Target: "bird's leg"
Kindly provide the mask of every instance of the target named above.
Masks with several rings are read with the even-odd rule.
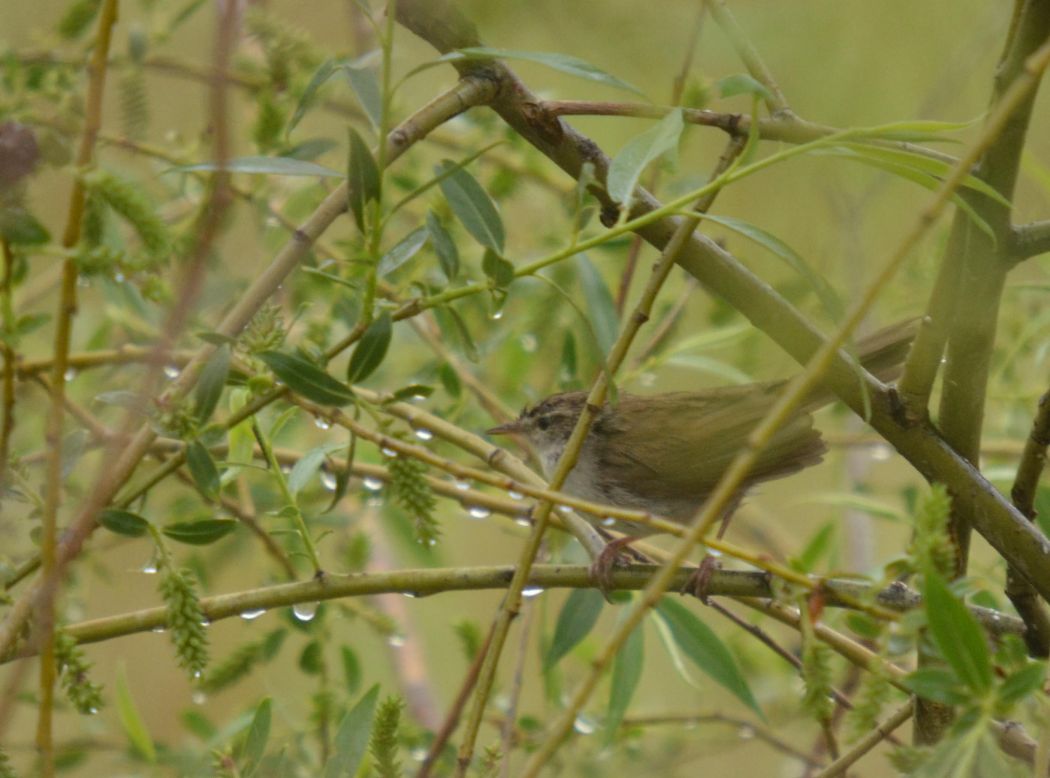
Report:
[[[638,552],[629,548],[630,544],[639,538],[632,536],[623,536],[608,541],[603,549],[590,566],[590,574],[597,584],[601,592],[607,601],[611,601],[610,594],[612,587],[612,573],[615,566],[623,563],[625,554],[630,553],[637,556]]]
[[[706,605],[708,601],[708,588],[711,578],[716,571],[720,569],[720,564],[714,555],[707,553],[700,564],[686,582],[682,590],[682,594],[692,594],[697,597]],[[723,515],[716,538],[722,539],[735,512],[741,501],[740,497],[732,502]]]

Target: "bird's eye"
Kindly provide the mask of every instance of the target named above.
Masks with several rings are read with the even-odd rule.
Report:
[[[536,425],[540,430],[544,430],[548,429],[551,423],[549,417],[542,416],[537,419]]]

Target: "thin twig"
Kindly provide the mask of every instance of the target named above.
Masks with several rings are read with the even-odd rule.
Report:
[[[905,723],[913,715],[914,707],[910,701],[900,707],[884,721],[876,726],[870,733],[865,736],[852,748],[814,776],[814,778],[833,778],[842,774],[850,767],[884,740],[890,739],[893,731]]]

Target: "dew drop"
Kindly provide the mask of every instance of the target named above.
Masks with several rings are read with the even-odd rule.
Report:
[[[456,480],[454,483],[455,488],[461,491],[465,491],[471,489],[471,482],[464,480]]]
[[[169,379],[174,379],[178,377],[180,373],[180,371],[178,367],[174,365],[168,365],[164,366],[163,371],[164,375]]]
[[[403,592],[402,595],[410,599],[414,599],[419,598],[417,594],[413,592]]]
[[[416,438],[422,441],[429,441],[433,439],[434,433],[428,429],[424,428],[417,428],[413,431]]]
[[[207,697],[205,693],[201,691],[195,691],[191,696],[192,702],[197,705],[203,705],[207,701]]]
[[[245,620],[250,621],[256,619],[266,613],[266,609],[262,608],[255,609],[251,609],[240,612],[240,617]]]
[[[393,648],[399,648],[403,647],[405,643],[405,639],[403,635],[398,634],[394,634],[387,638],[388,645]]]
[[[723,556],[723,554],[720,550],[708,548],[707,551],[709,555],[714,558],[719,558]]]
[[[526,527],[531,527],[532,523],[528,516],[522,516],[514,519],[514,523],[519,526]]]
[[[597,726],[593,718],[580,713],[575,719],[573,725],[574,730],[579,734],[584,735],[588,735],[593,734],[596,730]]]
[[[748,725],[744,725],[739,728],[738,733],[738,737],[742,740],[749,740],[754,738],[756,734],[754,728]]]
[[[384,447],[381,450],[384,456],[391,458],[394,458],[398,456],[398,452],[392,448]]]
[[[603,527],[612,527],[616,525],[617,520],[612,517],[605,517],[600,522]]]
[[[152,633],[161,634],[166,631],[166,627],[163,625],[159,625],[152,628],[151,631]]]
[[[113,279],[117,284],[124,283],[126,279],[123,273],[119,271],[114,272]]]
[[[365,488],[371,491],[380,491],[383,487],[383,481],[380,479],[373,476],[368,476],[363,479],[363,484]]]
[[[510,499],[515,500],[520,500],[524,499],[525,495],[519,491],[510,490],[507,494]]]
[[[195,679],[199,680],[203,675],[202,671],[198,670],[197,670],[192,673],[192,677]]]
[[[319,474],[319,479],[323,488],[329,491],[334,491],[337,487],[337,478],[332,472],[322,469]]]
[[[480,520],[488,518],[491,514],[490,510],[481,506],[469,506],[467,510],[469,516],[474,519]]]
[[[158,569],[157,565],[155,561],[151,560],[144,565],[140,570],[143,574],[152,575],[157,573]]]
[[[77,375],[77,370],[71,367],[67,368],[63,375],[63,378],[66,383],[73,381]]]
[[[428,752],[426,748],[416,747],[409,750],[410,757],[413,761],[422,762],[426,757]]]
[[[503,310],[501,309],[493,312],[491,318],[494,320],[500,320],[503,316]]]
[[[298,620],[302,622],[309,622],[314,618],[317,612],[318,606],[318,602],[306,602],[304,603],[297,603],[292,606],[293,615]]]
[[[530,333],[525,333],[520,338],[520,343],[523,350],[527,353],[534,353],[538,345],[538,340],[536,336]]]
[[[535,597],[542,593],[545,590],[541,587],[527,587],[522,590],[522,596],[526,598],[530,598]]]
[[[199,622],[202,627],[208,627],[212,624],[210,618],[205,615],[202,618],[200,622]]]
[[[91,707],[88,711],[90,715],[96,715],[99,711],[100,710],[96,707]]]
[[[318,429],[322,430],[326,430],[330,429],[331,425],[327,420],[321,417],[315,417],[314,424]]]

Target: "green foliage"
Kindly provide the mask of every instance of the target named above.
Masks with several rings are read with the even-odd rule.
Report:
[[[436,545],[441,533],[440,526],[434,514],[436,502],[432,489],[425,478],[427,467],[418,460],[405,456],[388,457],[386,464],[390,475],[389,489],[397,503],[413,517],[416,540],[425,547]]]
[[[369,749],[374,761],[373,767],[379,778],[401,778],[403,774],[398,757],[399,746],[398,742],[400,717],[405,703],[398,697],[388,695],[379,706],[375,715]]]
[[[167,226],[159,216],[155,205],[147,193],[135,182],[104,170],[99,169],[85,174],[82,179],[85,186],[92,195],[98,198],[119,215],[134,229],[141,241],[148,255],[157,260],[166,259],[173,243],[173,238]]]
[[[10,759],[5,750],[0,749],[0,778],[17,778],[17,776],[10,764]]]
[[[74,638],[64,631],[58,630],[55,636],[55,657],[58,664],[60,674],[59,679],[64,692],[70,703],[77,712],[85,715],[97,713],[103,705],[102,686],[91,681],[88,676],[91,665]]]
[[[947,529],[948,518],[950,513],[951,501],[946,489],[942,484],[932,484],[928,493],[920,502],[914,515],[915,530],[909,551],[917,570],[927,573],[931,572],[944,576],[950,576],[954,570],[955,562],[955,550]]]
[[[276,629],[260,640],[246,643],[238,647],[225,658],[212,664],[207,673],[202,679],[200,685],[201,690],[210,693],[215,693],[233,685],[249,675],[256,667],[274,658],[288,633],[283,629]]]
[[[167,611],[167,628],[176,651],[177,663],[189,672],[192,677],[199,677],[208,663],[208,640],[206,630],[207,619],[201,608],[196,589],[196,578],[188,568],[176,568],[166,565],[160,571],[160,581],[159,590]]]

